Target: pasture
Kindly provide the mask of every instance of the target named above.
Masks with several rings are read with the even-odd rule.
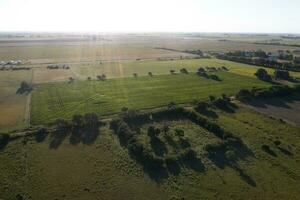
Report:
[[[16,92],[19,87],[21,81],[26,81],[30,83],[32,75],[32,71],[1,71],[0,76],[0,111],[1,109],[0,118],[0,131],[6,131],[23,128],[27,126],[28,122],[26,119],[29,113],[29,109],[30,109],[28,104],[30,100],[30,96],[24,95],[16,94]]]
[[[258,80],[253,77],[244,76],[228,72],[217,72],[216,74],[222,81],[209,80],[192,73],[187,75],[185,74],[151,76],[146,76],[134,78],[129,78],[109,79],[106,81],[76,81],[72,83],[53,83],[38,85],[33,92],[32,99],[31,119],[32,124],[42,124],[52,122],[56,119],[61,118],[69,119],[75,114],[79,114],[91,112],[95,112],[102,115],[119,112],[124,107],[135,109],[144,109],[164,106],[171,102],[174,102],[179,104],[192,102],[194,100],[206,100],[209,95],[219,96],[224,93],[228,95],[233,95],[242,88],[263,87],[267,87],[271,84]]]
[[[19,196],[34,199],[98,199],[179,199],[242,199],[246,198],[257,199],[296,199],[300,195],[298,187],[300,179],[299,156],[299,129],[290,125],[268,117],[245,108],[240,107],[233,113],[227,113],[220,110],[213,110],[217,116],[212,119],[227,130],[240,137],[253,154],[245,159],[238,160],[236,164],[242,171],[238,171],[230,165],[219,166],[207,157],[203,150],[203,145],[216,139],[211,134],[185,120],[173,121],[166,119],[160,122],[156,122],[154,126],[161,127],[168,122],[170,126],[170,135],[177,129],[182,129],[191,143],[203,165],[203,171],[195,171],[187,167],[183,167],[178,175],[170,175],[166,178],[159,181],[154,180],[144,172],[143,168],[130,157],[127,150],[120,145],[117,137],[107,124],[101,127],[97,136],[91,145],[80,142],[76,144],[72,143],[71,136],[67,134],[60,135],[50,134],[42,138],[38,136],[31,136],[11,141],[7,146],[0,150],[0,159],[4,162],[0,162],[0,184],[4,187],[0,187],[0,198],[7,199],[15,199]],[[271,150],[266,152],[261,145],[268,145]],[[141,132],[146,131],[148,124],[141,126]],[[53,148],[54,142],[59,144]]]
[[[181,68],[185,68],[191,72],[196,72],[199,67],[216,67],[225,66],[230,69],[231,73],[253,77],[258,67],[251,65],[244,64],[228,61],[216,59],[185,59],[183,60],[178,60],[158,61],[154,60],[142,61],[133,61],[111,62],[102,63],[76,64],[70,65],[70,70],[48,70],[44,65],[37,68],[33,68],[33,82],[37,84],[42,83],[64,81],[68,81],[68,77],[72,77],[78,80],[86,80],[88,76],[95,80],[97,75],[105,74],[107,78],[111,78],[132,77],[134,72],[141,76],[148,76],[148,72],[152,72],[154,75],[169,74],[171,69],[178,72]],[[292,76],[300,78],[300,73],[296,72],[291,72]],[[266,68],[269,73],[273,74],[274,70]]]

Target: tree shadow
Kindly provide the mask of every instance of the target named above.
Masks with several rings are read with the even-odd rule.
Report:
[[[190,159],[183,159],[182,163],[183,163],[184,166],[195,171],[199,172],[203,172],[205,171],[205,167],[201,160],[198,158],[194,158]]]
[[[166,159],[166,165],[167,169],[170,174],[176,175],[180,174],[181,170],[181,167],[179,163],[175,161]]]
[[[93,144],[100,134],[99,127],[97,126],[98,127],[86,128],[74,128],[71,133],[69,140],[70,144],[75,145],[82,143],[88,145]]]
[[[256,187],[257,186],[255,181],[247,174],[240,168],[237,166],[232,166],[232,168],[236,170],[239,174],[239,175],[243,181],[247,183],[249,185],[253,187]]]
[[[57,149],[62,143],[69,133],[68,131],[57,130],[53,132],[52,131],[51,136],[50,134],[51,140],[49,146],[50,149]]]
[[[150,140],[150,144],[152,148],[154,153],[156,154],[154,155],[160,156],[164,156],[168,151],[167,147],[166,146],[163,141],[158,138],[159,137],[152,137]]]
[[[9,142],[9,140],[10,140],[8,135],[4,134],[2,135],[0,135],[0,150],[2,150],[6,147]]]
[[[46,129],[42,129],[38,130],[39,131],[35,134],[35,138],[36,142],[40,143],[44,141],[46,138],[48,134]]]
[[[206,116],[214,119],[218,118],[218,117],[217,113],[210,109],[207,109],[203,110],[199,111],[201,110],[195,110],[201,114],[205,115]]]
[[[277,154],[267,145],[262,145],[262,147],[261,147],[263,151],[270,155],[274,157],[277,157]]]
[[[277,147],[282,153],[288,156],[293,156],[293,153],[288,150],[281,147]]]
[[[285,97],[279,98],[273,98],[261,100],[256,100],[248,102],[249,105],[255,107],[263,108],[267,108],[269,104],[269,106],[280,107],[290,109],[292,108],[287,104],[290,103],[294,103],[296,101],[300,101],[300,96],[298,95],[294,95],[292,96]]]

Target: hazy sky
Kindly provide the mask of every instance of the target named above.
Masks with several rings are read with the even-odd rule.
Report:
[[[111,32],[171,32],[175,31],[184,32],[253,32],[300,33],[300,0],[0,0],[0,31],[60,31]]]

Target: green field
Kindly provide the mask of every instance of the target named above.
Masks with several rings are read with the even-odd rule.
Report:
[[[81,80],[85,80],[89,77],[95,78],[96,75],[105,74],[109,78],[132,77],[134,72],[141,76],[146,76],[151,71],[154,75],[165,74],[169,74],[171,69],[178,71],[183,67],[192,72],[196,72],[199,67],[216,67],[225,66],[230,69],[230,72],[241,75],[249,76],[254,78],[254,74],[259,67],[251,65],[216,59],[184,59],[186,60],[160,61],[130,61],[118,62],[104,63],[100,65],[83,65],[75,66],[71,67],[71,70],[74,75],[73,77]],[[295,72],[291,72],[291,76],[300,77],[300,73]],[[269,73],[273,74],[274,70],[266,68]]]
[[[51,122],[58,118],[64,118],[69,119],[75,114],[82,113],[95,112],[99,114],[106,114],[118,112],[124,107],[134,109],[138,109],[158,107],[166,105],[172,101],[178,103],[188,103],[194,100],[202,100],[207,99],[209,95],[219,96],[223,93],[230,95],[234,95],[240,88],[266,87],[271,85],[253,78],[239,75],[228,72],[218,72],[217,74],[222,81],[218,81],[210,80],[200,77],[195,74],[183,75],[185,74],[155,76],[151,77],[147,76],[135,78],[110,79],[106,81],[80,81],[72,83],[43,84],[35,88],[32,95],[32,105],[31,114],[32,124],[41,124]]]
[[[219,117],[212,119],[227,130],[240,137],[253,154],[245,159],[238,160],[237,164],[243,171],[243,176],[229,165],[218,166],[203,154],[203,145],[211,142],[215,139],[209,132],[205,131],[192,123],[184,120],[175,121],[167,120],[155,123],[155,126],[161,126],[168,121],[171,133],[177,128],[182,129],[196,151],[204,166],[202,172],[183,167],[178,175],[169,174],[169,176],[157,182],[148,176],[140,165],[130,158],[126,149],[120,146],[117,136],[109,129],[108,125],[101,127],[97,138],[92,145],[82,144],[72,144],[69,135],[57,136],[49,134],[44,140],[35,136],[27,137],[12,141],[0,151],[0,171],[0,198],[7,199],[16,199],[18,195],[28,199],[63,199],[67,200],[88,199],[168,199],[223,199],[297,199],[300,194],[298,189],[300,180],[299,155],[299,128],[297,128],[253,111],[241,107],[233,113],[226,113],[218,110],[214,110]],[[268,145],[272,151],[272,155],[262,150],[261,145]],[[274,145],[275,140],[282,142],[279,146]],[[53,142],[60,142],[54,149],[52,146]],[[147,125],[141,126],[141,132],[145,131]]]

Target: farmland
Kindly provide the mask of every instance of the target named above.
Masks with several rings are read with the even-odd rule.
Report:
[[[251,51],[261,49],[267,52],[277,52],[277,50],[298,50],[297,46],[286,46],[254,44],[281,38],[277,35],[209,34],[184,33],[144,34],[81,35],[27,35],[4,39],[0,33],[0,60],[23,60],[20,64],[1,63],[0,81],[0,199],[16,200],[35,199],[73,200],[86,199],[190,200],[204,199],[297,199],[300,195],[299,187],[300,181],[300,142],[299,113],[299,98],[297,85],[300,79],[300,72],[288,72],[292,78],[286,80],[274,78],[274,68],[264,68],[271,75],[270,79],[259,79],[254,75],[260,67],[218,59],[215,53],[239,50]],[[30,89],[24,93],[19,93],[23,80]],[[210,56],[183,53],[187,50],[192,53],[201,50]],[[250,99],[239,98],[242,88],[243,94]],[[286,43],[288,39],[284,39],[281,43]]]
[[[237,164],[247,176],[243,176],[229,165],[218,166],[203,154],[203,145],[216,139],[212,134],[185,120],[174,121],[156,122],[155,126],[160,127],[165,123],[169,123],[171,135],[175,129],[183,129],[185,135],[191,143],[203,165],[203,169],[199,172],[184,166],[178,175],[172,175],[157,182],[147,175],[141,166],[130,157],[126,149],[121,147],[117,137],[107,125],[101,126],[98,136],[93,143],[88,145],[83,143],[75,144],[71,143],[69,134],[60,139],[61,143],[54,149],[51,144],[58,139],[55,135],[50,134],[43,139],[34,136],[12,141],[0,153],[0,157],[3,162],[0,163],[0,182],[3,187],[0,188],[0,197],[7,199],[14,199],[18,196],[35,199],[80,199],[84,198],[101,199],[118,199],[122,198],[137,199],[236,199],[244,198],[261,199],[263,194],[263,199],[295,199],[300,195],[298,188],[300,172],[299,165],[299,129],[287,124],[245,108],[240,107],[233,113],[228,113],[218,110],[214,110],[218,117],[214,119],[220,125],[241,138],[251,151],[253,155],[243,160],[239,160]],[[267,153],[260,147],[264,144],[270,146],[272,154]],[[148,124],[141,126],[141,133],[146,132]],[[280,147],[275,145],[274,141],[281,141]]]
[[[51,122],[59,118],[66,118],[70,119],[74,114],[91,112],[95,112],[101,114],[106,114],[118,112],[124,107],[135,109],[143,109],[164,106],[171,102],[180,103],[188,103],[194,100],[202,100],[207,99],[209,95],[219,96],[223,93],[229,95],[233,95],[241,88],[264,87],[268,87],[269,84],[250,77],[238,75],[228,72],[218,72],[217,74],[221,81],[208,80],[193,74],[186,75],[182,74],[172,75],[163,75],[150,77],[148,76],[133,78],[110,79],[106,81],[81,81],[72,83],[48,84],[38,86],[33,93],[32,100],[32,114],[31,118],[33,124],[38,124]]]

